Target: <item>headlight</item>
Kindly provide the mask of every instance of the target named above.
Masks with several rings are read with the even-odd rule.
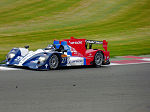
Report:
[[[14,58],[15,54],[11,53],[9,54],[8,54],[7,58],[10,59]]]
[[[38,59],[41,63],[42,62],[46,61],[46,57],[41,57]]]

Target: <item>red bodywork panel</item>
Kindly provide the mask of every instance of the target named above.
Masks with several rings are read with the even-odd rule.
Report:
[[[67,41],[67,44],[76,50],[78,53],[74,52],[73,51],[72,56],[79,56],[84,57],[86,51],[85,44],[86,44],[85,41],[87,39],[76,39],[72,37],[70,38],[72,39],[64,39],[64,41]]]
[[[104,50],[96,49],[86,49],[86,39],[76,39],[73,37],[69,38],[71,39],[65,39],[62,41],[67,41],[67,44],[72,47],[72,56],[77,56],[86,58],[86,65],[91,65],[94,59],[94,57],[97,51],[101,51],[103,53],[104,57],[104,61],[110,60],[108,59],[110,58],[109,51],[107,51],[107,46],[108,42],[105,41],[107,40],[103,40],[103,46]]]

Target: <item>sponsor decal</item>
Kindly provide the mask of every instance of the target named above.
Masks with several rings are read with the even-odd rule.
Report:
[[[86,40],[87,43],[94,44],[103,44],[103,41],[98,41],[90,40]]]
[[[69,41],[70,44],[82,44],[82,41],[75,41],[73,42]]]
[[[78,65],[84,65],[84,58],[80,57],[68,57],[67,60],[67,66]]]
[[[82,60],[74,60],[69,63],[82,63],[84,61]]]

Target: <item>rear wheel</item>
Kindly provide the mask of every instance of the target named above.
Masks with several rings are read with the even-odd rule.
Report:
[[[94,59],[94,66],[96,67],[100,67],[102,65],[103,59],[103,54],[99,51],[95,54]]]
[[[59,60],[57,55],[53,54],[50,59],[49,62],[50,69],[53,69],[54,70],[58,68],[59,66]]]

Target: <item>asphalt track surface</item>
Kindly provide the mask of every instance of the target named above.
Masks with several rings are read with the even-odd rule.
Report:
[[[59,70],[43,71],[20,70],[14,71],[0,71],[0,112],[150,112],[150,64],[135,64],[137,65],[106,66],[99,68],[86,67],[86,68],[81,67],[65,68]]]

